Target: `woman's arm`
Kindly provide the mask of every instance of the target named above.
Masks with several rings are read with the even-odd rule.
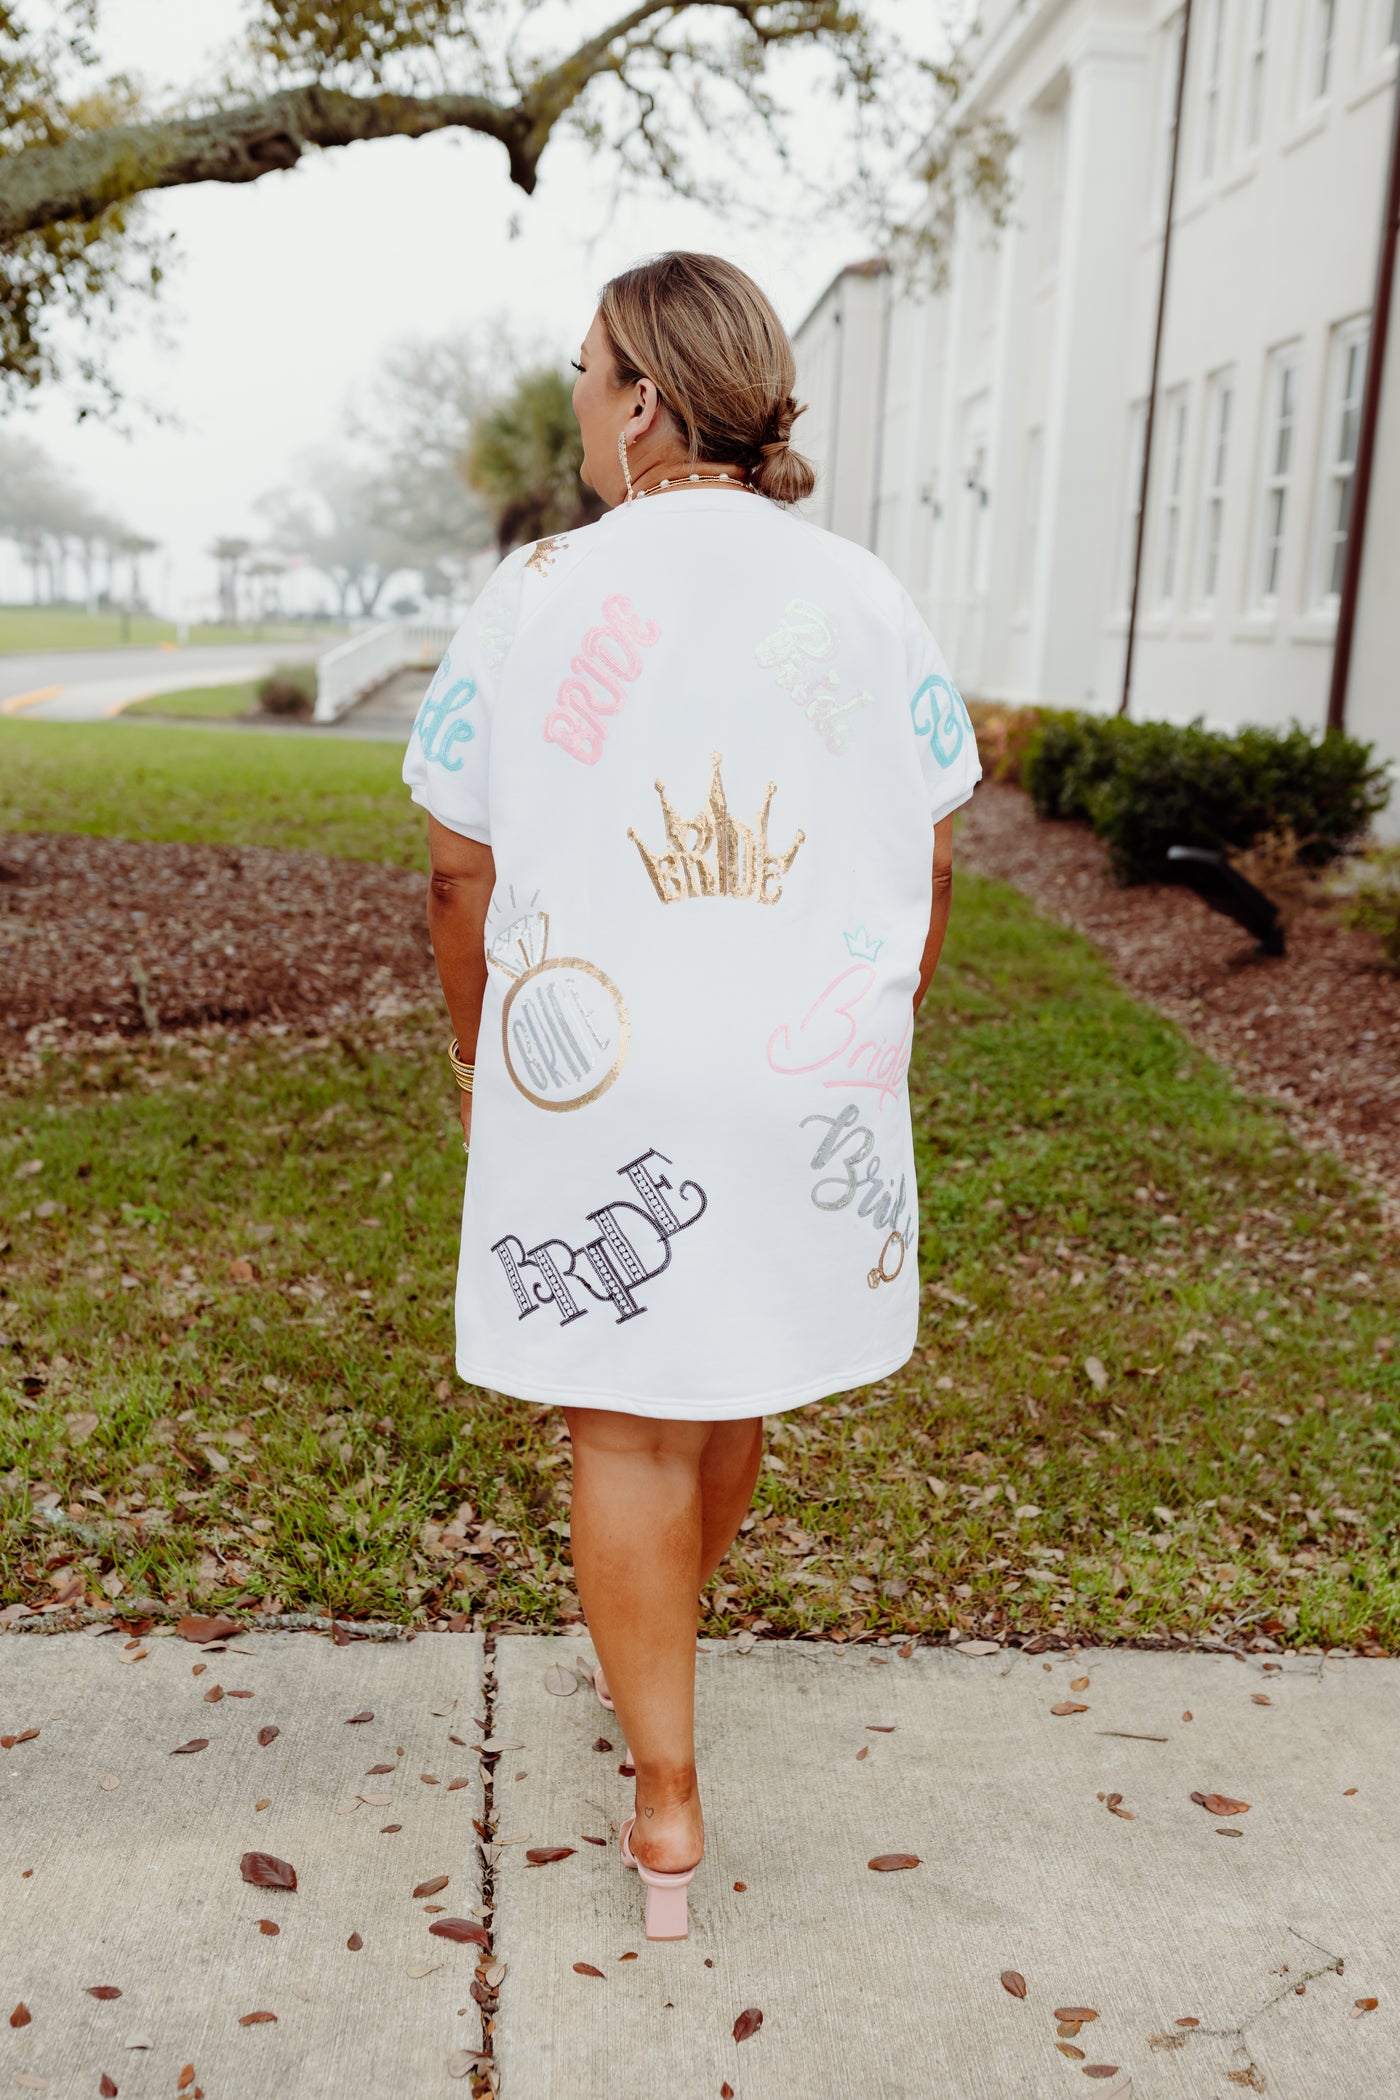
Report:
[[[932,899],[928,931],[921,961],[918,985],[913,1004],[915,1013],[918,1012],[938,964],[949,920],[952,892],[953,818],[950,814],[935,826],[932,883]]]
[[[432,869],[428,897],[428,925],[440,980],[462,1060],[474,1062],[487,976],[484,942],[485,919],[495,881],[494,860],[489,847],[449,829],[429,816],[429,840]],[[459,1097],[464,1140],[470,1141],[472,1096],[464,1091]]]

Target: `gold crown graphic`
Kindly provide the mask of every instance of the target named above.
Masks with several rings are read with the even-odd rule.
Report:
[[[637,846],[657,894],[664,905],[694,897],[724,896],[774,904],[782,895],[782,881],[806,836],[800,828],[785,853],[770,852],[767,837],[768,816],[777,785],[770,781],[752,826],[730,816],[721,779],[721,753],[711,752],[712,774],[708,802],[693,820],[678,817],[659,778],[655,783],[663,811],[667,845],[654,854],[631,826],[628,835]]]

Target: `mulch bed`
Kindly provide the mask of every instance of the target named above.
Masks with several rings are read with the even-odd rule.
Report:
[[[0,833],[0,1051],[67,1035],[136,1035],[270,1021],[324,1029],[375,1016],[391,1016],[441,999],[426,927],[424,877],[402,869],[309,853],[174,843],[140,843],[90,836]]]
[[[966,866],[1011,883],[1047,912],[1095,941],[1124,985],[1168,1015],[1250,1089],[1281,1101],[1303,1141],[1333,1147],[1375,1184],[1390,1222],[1400,1227],[1400,977],[1384,969],[1375,940],[1340,923],[1335,908],[1320,900],[1303,905],[1288,924],[1286,956],[1262,957],[1244,930],[1210,911],[1192,894],[1165,884],[1119,888],[1108,871],[1106,850],[1082,824],[1038,820],[1025,794],[1007,785],[984,782],[959,821],[957,853]]]

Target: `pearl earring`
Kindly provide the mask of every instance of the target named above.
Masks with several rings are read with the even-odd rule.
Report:
[[[626,487],[626,503],[631,504],[635,498],[627,453],[627,444],[626,431],[619,433],[618,446],[618,453]]]

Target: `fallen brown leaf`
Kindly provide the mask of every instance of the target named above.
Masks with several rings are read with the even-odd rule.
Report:
[[[1083,2061],[1086,2052],[1071,2042],[1065,2041],[1057,2041],[1056,2046],[1058,2051],[1071,2060]]]
[[[1065,1700],[1052,1705],[1049,1711],[1053,1716],[1066,1716],[1081,1713],[1089,1710],[1088,1706],[1080,1702],[1069,1700]]]
[[[254,1813],[265,1811],[270,1805],[270,1797],[263,1797],[256,1801],[254,1805]]]
[[[1098,2016],[1097,2010],[1081,2006],[1056,2009],[1054,2016],[1057,2020],[1081,2025],[1096,2020]]]
[[[741,2012],[734,2023],[733,2036],[736,2043],[749,2038],[758,2031],[762,2024],[763,2018],[762,2011],[756,2008],[747,2008]]]
[[[102,1986],[88,1987],[86,1993],[103,2002],[118,1999],[122,1996],[121,1988],[110,1985]]]
[[[446,1938],[456,1943],[473,1944],[489,1949],[490,1937],[484,1925],[477,1921],[459,1918],[439,1918],[428,1927],[430,1934]]]
[[[1252,1703],[1263,1706],[1271,1706],[1273,1703],[1269,1695],[1262,1693],[1255,1693],[1251,1695]]]
[[[1201,2023],[1197,2017],[1191,2016],[1184,2016],[1176,2019],[1174,2024],[1179,2027],[1189,2029],[1199,2027]]]
[[[1086,1675],[1082,1675],[1070,1681],[1070,1690],[1078,1692],[1088,1689],[1090,1684],[1090,1678]]]
[[[209,1739],[196,1738],[178,1746],[169,1753],[170,1756],[196,1754],[209,1746]]]
[[[1361,2014],[1377,2009],[1380,2000],[1375,1996],[1359,1998],[1354,2001],[1354,2013]]]
[[[433,1785],[439,1784],[440,1782],[437,1776],[427,1773],[423,1773],[419,1775],[422,1783]]]
[[[639,1958],[637,1952],[628,1950],[619,1956],[619,1961],[633,1961]]]
[[[428,1879],[415,1886],[411,1893],[414,1899],[432,1896],[449,1885],[449,1875],[439,1874]]]
[[[374,1715],[373,1710],[363,1710],[353,1715],[348,1717],[344,1725],[354,1725],[367,1723],[373,1721]]]
[[[742,1881],[736,1881],[733,1885],[734,1892],[739,1893],[747,1892],[747,1884]]]
[[[185,2091],[194,2082],[195,2072],[193,2063],[187,2063],[181,2070],[177,2079],[177,2091]]]
[[[1027,1994],[1026,1980],[1021,1973],[1013,1970],[1005,1970],[1000,1973],[1000,1980],[1004,1989],[1016,1998],[1024,2000]]]
[[[1213,1816],[1222,1817],[1233,1817],[1249,1811],[1251,1804],[1213,1793],[1192,1792],[1190,1799]]]
[[[105,2071],[101,2076],[98,2090],[102,2100],[116,2100],[120,2089]]]
[[[223,1639],[239,1630],[237,1623],[224,1616],[186,1615],[176,1622],[175,1632],[187,1641],[197,1644]]]
[[[890,1733],[895,1732],[895,1724],[866,1724],[868,1732]]]
[[[216,1684],[204,1691],[203,1698],[206,1703],[218,1703],[222,1701],[225,1695],[223,1689],[220,1685]]]
[[[580,1685],[576,1674],[559,1663],[551,1664],[544,1674],[543,1681],[546,1690],[557,1696],[567,1696],[576,1692]]]
[[[471,1783],[467,1776],[455,1776],[448,1781],[446,1790],[450,1792],[467,1787]]]
[[[570,1846],[557,1846],[553,1847],[527,1847],[526,1855],[527,1863],[536,1866],[556,1862],[574,1854],[577,1848]]]
[[[99,1784],[101,1790],[109,1792],[116,1790],[120,1784],[120,1780],[117,1774],[107,1772],[100,1777]]]
[[[575,1973],[600,1979],[603,1979],[603,1972],[594,1965],[583,1962],[575,1962],[572,1966]]]
[[[720,2090],[720,2100],[734,2100],[734,2090],[726,2081],[722,2083]]]
[[[267,1919],[259,1919],[258,1923],[259,1931],[263,1934],[269,1936],[277,1936],[280,1932],[280,1926],[274,1921]]]
[[[296,1891],[298,1884],[295,1869],[288,1863],[268,1853],[250,1850],[241,1857],[240,1870],[242,1879],[251,1885],[268,1888],[278,1888]]]
[[[1355,1787],[1351,1787],[1342,1791],[1344,1798],[1355,1796],[1359,1790]]]
[[[856,1761],[861,1761],[866,1759],[869,1754],[869,1746],[862,1745],[855,1754]]]
[[[393,1763],[379,1763],[367,1769],[366,1776],[380,1776],[392,1773],[397,1769]]]
[[[1081,2073],[1087,2077],[1098,2079],[1117,2076],[1119,2067],[1115,2065],[1103,2064],[1083,2064]]]
[[[260,1746],[265,1747],[269,1746],[280,1734],[279,1728],[273,1725],[266,1725],[259,1730],[257,1740]]]
[[[580,1834],[583,1841],[601,1847],[606,1847],[608,1840],[605,1838],[599,1837],[588,1834]]]
[[[21,2002],[16,2005],[9,2018],[9,2023],[12,2028],[19,2029],[31,2024],[32,2016],[25,2004]]]
[[[868,1861],[868,1866],[871,1870],[882,1873],[914,1868],[921,1863],[919,1856],[905,1853],[892,1853],[874,1857]]]
[[[346,1944],[348,1951],[361,1951],[364,1943],[361,1935],[355,1930],[348,1938]]]
[[[593,1746],[594,1752],[610,1752],[614,1746],[609,1740],[601,1737],[594,1740]]]
[[[266,2010],[259,2010],[240,2017],[238,2024],[248,2027],[257,2024],[275,2023],[278,2017],[274,2012]]]

